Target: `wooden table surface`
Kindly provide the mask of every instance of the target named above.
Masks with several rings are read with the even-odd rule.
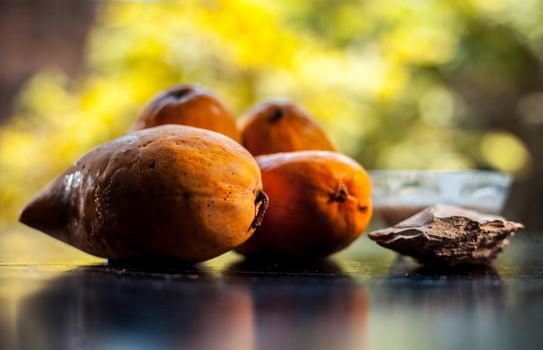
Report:
[[[281,349],[543,349],[543,234],[523,232],[512,238],[510,248],[491,267],[450,271],[433,271],[384,249],[364,237],[347,250],[322,263],[302,265],[283,262],[267,263],[249,262],[232,252],[198,266],[109,266],[102,261],[85,256],[39,233],[16,226],[4,230],[0,236],[0,349]]]

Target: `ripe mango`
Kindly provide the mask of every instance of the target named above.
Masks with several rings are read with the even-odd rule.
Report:
[[[368,225],[372,215],[371,190],[370,178],[362,166],[350,158],[335,152],[319,151],[300,151],[260,156],[256,158],[261,170],[264,189],[269,196],[270,204],[262,224],[248,241],[236,250],[247,256],[279,255],[283,256],[321,258],[345,248],[363,233]]]
[[[302,108],[291,102],[284,100],[271,100],[261,103],[255,107],[239,120],[238,125],[241,132],[242,144],[255,156],[259,155],[306,150],[321,150],[336,151],[336,149],[323,131],[317,124]]]
[[[262,190],[261,175],[256,161],[242,146],[226,136],[207,130],[185,126],[169,125],[138,131],[116,139],[94,149],[75,163],[34,198],[22,211],[19,221],[91,254],[110,259],[151,258],[172,258],[187,262],[197,262],[215,257],[245,242],[259,224],[267,204],[267,197]]]
[[[140,116],[135,125],[134,130],[139,130],[156,126],[170,124],[176,124],[197,127],[210,130],[221,133],[239,142],[240,138],[235,119],[229,108],[223,103],[219,97],[210,91],[200,86],[187,84],[175,86],[160,93],[151,100]]]

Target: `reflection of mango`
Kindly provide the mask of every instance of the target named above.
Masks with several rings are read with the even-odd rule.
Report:
[[[247,286],[251,293],[253,301],[255,331],[256,337],[256,348],[261,349],[367,349],[370,306],[370,296],[366,288],[356,282],[336,264],[332,260],[316,261],[299,260],[295,262],[287,260],[278,260],[272,261],[247,259],[229,267],[225,272],[229,282],[234,282],[236,286]],[[296,274],[296,278],[278,278],[277,274],[286,274]],[[318,274],[319,283],[315,283],[314,274]],[[247,278],[254,273],[258,274],[258,278]],[[270,272],[274,275],[264,276]]]
[[[193,85],[179,85],[166,90],[155,97],[148,105],[136,123],[134,129],[137,130],[168,124],[177,124],[197,127],[210,130],[221,133],[228,136],[237,141],[240,140],[239,134],[234,117],[225,104],[220,101],[219,97],[207,90],[199,86]]]
[[[335,148],[323,131],[307,113],[295,104],[285,101],[276,100],[265,102],[258,105],[240,120],[238,125],[241,131],[243,144],[253,155],[257,155],[306,150],[322,150],[335,151]]]
[[[261,331],[256,343],[259,348],[272,349],[316,349],[327,350],[336,349],[359,350],[367,349],[368,328],[369,324],[370,300],[367,292],[364,287],[358,286],[351,282],[353,284],[327,289],[323,292],[311,294],[308,288],[302,289],[304,296],[299,291],[294,296],[292,292],[287,293],[274,290],[270,292],[262,292],[255,306],[257,329]],[[299,290],[303,286],[297,285],[295,287]]]
[[[254,236],[237,250],[244,255],[265,255],[269,254],[316,257],[321,257],[338,251],[346,247],[358,237],[368,225],[372,212],[370,196],[371,184],[367,173],[357,162],[339,153],[322,151],[299,151],[256,157],[261,169],[264,188],[270,199],[270,205],[262,224],[257,230]]]
[[[246,286],[226,286],[220,281],[215,280],[204,271],[178,266],[164,271],[153,269],[129,269],[116,270],[111,267],[83,269],[66,274],[46,284],[42,290],[24,301],[20,306],[16,321],[18,346],[5,349],[131,349],[251,350],[256,349],[252,298]]]
[[[197,128],[170,125],[139,131],[114,140],[95,149],[78,161],[34,199],[22,212],[20,221],[41,230],[88,253],[111,259],[153,256],[173,257],[185,261],[197,262],[217,256],[239,245],[249,238],[262,217],[267,199],[261,188],[260,172],[254,158],[241,146],[229,138],[217,133]]]
[[[246,286],[234,285],[228,285],[228,289],[221,289],[221,292],[215,298],[205,299],[201,298],[199,303],[203,306],[203,311],[195,316],[194,322],[196,326],[196,330],[192,335],[197,341],[192,349],[196,349],[207,350],[211,349],[232,350],[247,350],[256,349],[253,303],[249,290]]]

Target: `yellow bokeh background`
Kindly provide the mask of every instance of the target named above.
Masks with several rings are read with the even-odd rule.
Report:
[[[530,151],[519,135],[493,121],[494,116],[479,109],[470,97],[498,98],[512,86],[522,85],[517,81],[526,69],[525,61],[542,54],[541,1],[515,2],[511,0],[429,1],[372,0],[368,1],[268,1],[218,0],[143,3],[99,2],[96,22],[87,39],[84,67],[77,76],[68,76],[53,66],[43,69],[28,81],[17,98],[15,113],[0,129],[0,223],[14,220],[19,209],[29,197],[90,149],[128,131],[146,102],[159,91],[177,83],[194,82],[212,89],[240,116],[254,104],[269,97],[287,97],[304,106],[327,131],[342,151],[355,158],[368,168],[496,169],[522,176],[530,173],[533,161]],[[543,94],[531,93],[519,108],[520,118],[525,115],[528,125],[541,124],[543,119],[529,106],[543,106]]]

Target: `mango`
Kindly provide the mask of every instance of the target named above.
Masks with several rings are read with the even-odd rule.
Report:
[[[244,243],[259,225],[267,204],[267,197],[262,188],[261,176],[257,163],[248,151],[228,137],[208,130],[184,126],[170,125],[137,131],[95,148],[76,162],[41,192],[22,211],[19,221],[91,254],[113,260],[140,258],[171,258],[186,262],[197,262],[213,258]]]
[[[293,103],[285,100],[270,100],[257,105],[239,120],[238,125],[241,133],[242,143],[254,156],[260,155],[305,150],[319,150],[336,151],[335,147],[312,117],[300,107]]]
[[[278,256],[313,258],[322,258],[347,247],[366,230],[372,216],[371,187],[370,178],[362,166],[352,159],[339,153],[324,151],[300,151],[260,156],[256,158],[261,170],[264,189],[269,197],[269,207],[261,225],[250,239],[236,250],[249,257]]]
[[[210,91],[200,86],[187,84],[175,86],[160,93],[150,101],[136,122],[133,130],[139,130],[156,126],[170,124],[176,124],[197,127],[221,133],[239,142],[240,136],[234,116],[228,107],[223,103],[219,97]]]

